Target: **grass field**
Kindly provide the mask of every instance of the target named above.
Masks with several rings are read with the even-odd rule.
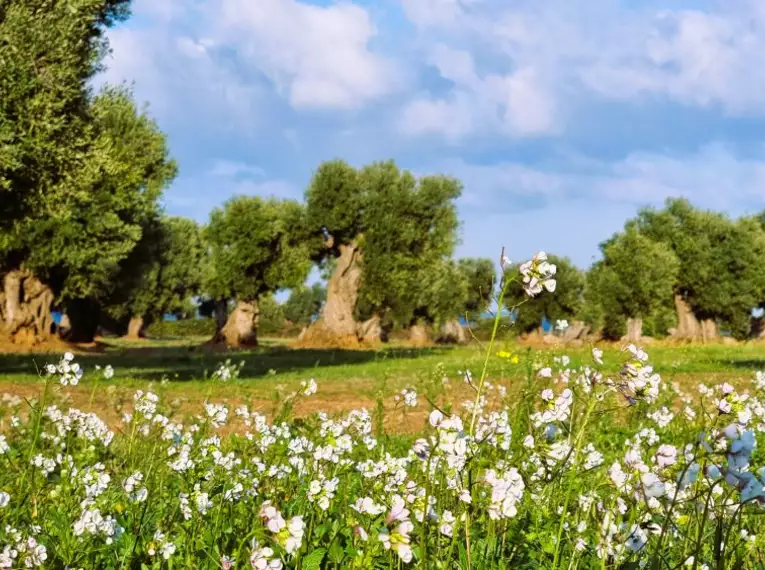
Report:
[[[252,351],[215,351],[195,339],[140,342],[106,341],[98,349],[74,355],[85,376],[72,387],[71,357],[56,353],[0,354],[0,521],[0,567],[229,570],[233,568],[284,570],[372,569],[505,570],[742,569],[765,570],[765,452],[765,375],[752,381],[765,364],[765,345],[647,346],[648,355],[633,347],[534,348],[501,341],[490,351],[478,342],[464,347],[415,348],[394,345],[376,350],[308,350],[275,339]],[[242,363],[239,376],[223,381],[212,374],[225,362]],[[110,365],[116,373],[109,380],[98,370]],[[37,372],[54,363],[47,380]],[[476,382],[485,363],[486,383]],[[470,385],[464,381],[467,369],[474,374]]]
[[[77,359],[86,371],[79,386],[68,388],[67,392],[75,407],[104,414],[107,402],[130,397],[136,389],[150,389],[179,402],[181,409],[191,409],[204,399],[246,404],[267,414],[284,394],[295,390],[302,381],[314,378],[320,389],[314,397],[299,404],[294,412],[299,416],[315,411],[340,412],[362,407],[373,408],[379,395],[392,407],[394,394],[408,387],[417,387],[437,376],[452,380],[451,395],[457,404],[469,396],[469,389],[462,381],[463,370],[479,372],[485,359],[485,346],[475,342],[468,346],[413,348],[402,345],[385,347],[378,350],[295,349],[282,339],[265,339],[258,350],[224,351],[202,347],[203,339],[159,340],[132,342],[109,338],[97,351],[78,353]],[[678,382],[686,388],[699,383],[713,384],[728,380],[744,388],[757,370],[765,370],[765,344],[750,343],[733,345],[655,345],[647,347],[653,365],[666,382]],[[495,352],[506,351],[518,356],[518,364],[492,354],[488,363],[489,377],[512,385],[512,380],[524,377],[532,360],[549,365],[556,356],[569,355],[573,367],[591,362],[590,347],[562,347],[535,349],[513,342],[498,342]],[[0,354],[0,392],[33,397],[39,390],[40,379],[36,370],[58,358],[59,354],[6,354]],[[235,364],[245,362],[239,378],[224,383],[208,381],[214,370],[229,358]],[[619,346],[603,346],[605,369],[616,374],[623,361]],[[413,413],[404,420],[389,418],[394,431],[419,429],[425,417]],[[93,386],[95,375],[87,374],[97,366],[111,365],[115,370],[114,379]]]

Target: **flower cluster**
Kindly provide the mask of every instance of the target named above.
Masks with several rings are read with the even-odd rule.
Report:
[[[554,292],[556,288],[556,281],[554,277],[557,271],[556,265],[548,262],[546,253],[542,251],[533,256],[532,259],[520,265],[520,270],[524,289],[529,297],[534,297],[542,293],[545,289],[549,292]]]

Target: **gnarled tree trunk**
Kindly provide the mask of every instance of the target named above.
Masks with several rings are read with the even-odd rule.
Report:
[[[376,314],[369,319],[358,325],[358,330],[357,332],[359,340],[368,343],[376,343],[384,341],[384,332],[381,323],[381,317]]]
[[[643,322],[641,318],[629,318],[626,323],[627,327],[627,332],[623,340],[627,342],[636,343],[640,342],[642,338],[642,330]]]
[[[563,333],[563,339],[567,341],[575,340],[579,340],[587,336],[590,331],[590,327],[583,322],[584,321],[574,320],[570,325]]]
[[[465,344],[467,341],[467,336],[464,328],[457,319],[450,319],[444,323],[440,330],[440,335],[437,342],[448,344]]]
[[[64,338],[69,341],[75,343],[90,343],[94,342],[100,319],[100,307],[97,302],[91,299],[76,299],[69,302],[67,306],[67,312],[70,322],[70,329]]]
[[[21,270],[13,270],[4,275],[2,281],[2,292],[0,292],[0,317],[3,325],[2,329],[13,342],[30,345],[39,343],[51,339],[54,323],[51,312],[51,308],[54,298],[52,290],[38,279],[29,271]]]
[[[672,336],[677,339],[693,340],[702,338],[702,328],[692,309],[685,299],[680,294],[675,294],[674,299],[674,303],[676,308],[677,318],[677,326]]]
[[[707,342],[716,340],[719,336],[716,322],[712,319],[704,319],[700,322],[685,299],[680,295],[675,295],[674,299],[677,314],[678,324],[672,335],[673,338],[687,340]]]
[[[706,343],[707,342],[712,342],[718,339],[718,329],[716,321],[712,319],[705,319],[701,321],[701,325],[702,341]]]
[[[409,329],[409,339],[410,343],[416,346],[421,346],[426,345],[430,343],[430,338],[427,329],[424,324],[418,323],[414,323]]]
[[[357,244],[339,245],[339,255],[336,260],[336,267],[327,284],[327,296],[320,318],[309,327],[303,340],[307,343],[328,343],[348,341],[356,342],[359,324],[354,320],[354,313],[359,294],[359,290],[361,282],[361,269],[362,257],[360,249]]]
[[[257,346],[257,330],[259,319],[259,309],[257,301],[253,300],[251,301],[238,301],[234,309],[229,316],[224,326],[215,336],[213,342],[220,343],[224,343],[230,347]]]
[[[128,325],[127,333],[125,336],[126,339],[137,340],[145,337],[144,332],[145,320],[143,316],[135,315],[130,318]]]

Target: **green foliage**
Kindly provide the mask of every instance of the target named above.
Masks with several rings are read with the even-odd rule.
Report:
[[[99,69],[99,62],[107,47],[104,35],[106,28],[128,16],[129,0],[65,0],[54,2],[39,0],[4,0],[0,5],[0,167],[0,269],[22,263],[29,250],[38,244],[27,235],[42,221],[62,228],[75,210],[69,200],[73,197],[72,178],[77,176],[89,159],[92,138],[88,82]]]
[[[265,334],[281,333],[285,326],[285,319],[283,307],[272,295],[264,295],[259,301],[259,309],[260,313],[259,322],[259,332]]]
[[[675,253],[680,264],[674,290],[685,298],[698,318],[717,320],[737,338],[746,338],[749,334],[751,310],[760,304],[765,297],[765,275],[758,266],[765,255],[765,233],[757,219],[747,218],[732,220],[723,214],[695,209],[686,199],[670,199],[663,210],[643,210],[631,224],[651,239],[667,244]]]
[[[622,322],[628,318],[640,318],[645,319],[672,301],[673,288],[678,278],[679,261],[669,246],[649,239],[629,224],[625,231],[613,237],[602,245],[603,261],[595,265],[591,271],[589,296],[602,306],[604,334],[609,338],[614,338],[622,330]]]
[[[457,242],[458,221],[454,201],[461,193],[461,184],[453,178],[441,176],[428,176],[418,179],[407,171],[402,171],[391,161],[374,163],[357,171],[342,161],[332,161],[320,165],[306,192],[307,211],[305,228],[308,233],[324,243],[315,258],[325,260],[336,256],[340,247],[352,244],[360,245],[362,252],[362,281],[357,312],[362,319],[376,312],[392,311],[400,321],[415,319],[415,313],[422,311],[422,298],[432,296],[427,281],[430,273],[444,270],[440,264],[450,257]]]
[[[210,337],[216,332],[216,324],[214,319],[206,318],[194,319],[196,318],[189,318],[172,321],[158,320],[150,324],[146,329],[147,336],[158,338],[171,338]]]
[[[120,265],[120,270],[113,282],[113,291],[102,304],[111,316],[118,319],[134,316],[142,316],[148,320],[159,318],[168,313],[191,313],[189,297],[198,294],[201,284],[201,267],[205,253],[198,225],[192,220],[181,217],[164,217],[146,228],[141,240],[131,253]]]
[[[53,287],[63,301],[80,298],[95,298],[106,293],[110,283],[118,272],[120,262],[127,259],[141,239],[144,232],[151,232],[158,215],[158,200],[162,191],[175,176],[176,164],[168,158],[165,138],[151,118],[137,111],[129,91],[107,87],[94,101],[89,111],[91,116],[91,143],[76,171],[67,174],[67,192],[58,196],[56,211],[46,216],[29,215],[17,221],[10,234],[11,257],[17,256],[24,265]],[[144,257],[146,252],[136,254],[137,261]],[[47,212],[43,206],[39,213]]]
[[[494,263],[490,259],[484,258],[465,258],[458,261],[458,266],[460,270],[467,279],[467,299],[464,305],[463,312],[477,319],[490,305],[495,284],[496,276]]]
[[[585,279],[584,274],[572,264],[568,258],[549,255],[548,262],[557,266],[556,276],[557,286],[554,293],[547,293],[530,298],[524,290],[522,279],[518,265],[508,271],[508,279],[512,280],[505,295],[505,303],[508,308],[521,307],[516,317],[514,327],[518,333],[528,333],[540,327],[544,317],[554,325],[558,319],[571,320],[576,317],[582,308]]]
[[[259,197],[238,196],[228,201],[223,208],[217,208],[212,212],[209,224],[205,229],[205,236],[210,248],[209,270],[206,276],[205,291],[212,298],[219,299],[258,300],[259,296],[285,288],[294,287],[304,282],[310,267],[308,246],[300,234],[293,229],[302,224],[303,208],[299,203],[291,200],[263,199]]]
[[[326,289],[319,283],[315,283],[310,287],[304,286],[300,286],[292,290],[290,296],[283,305],[284,317],[295,325],[302,326],[310,324],[314,318],[319,314],[326,298]]]

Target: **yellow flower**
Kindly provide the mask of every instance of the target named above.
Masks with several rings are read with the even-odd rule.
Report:
[[[506,359],[511,357],[513,355],[509,352],[505,351],[499,351],[498,353],[497,351],[497,356],[501,358],[505,358]]]
[[[511,363],[516,364],[518,364],[519,360],[519,358],[517,355],[513,355],[511,359]]]
[[[115,510],[119,513],[121,513],[124,509],[122,505],[121,504],[117,504],[115,507]]]

